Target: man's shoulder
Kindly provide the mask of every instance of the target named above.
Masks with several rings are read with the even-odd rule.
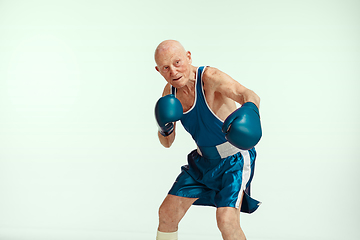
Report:
[[[217,72],[221,71],[217,69],[218,68],[208,66],[204,69],[203,76],[209,77],[213,77],[212,76],[217,74]]]
[[[218,69],[214,67],[206,67],[203,73],[202,80],[203,78],[203,81],[207,82],[211,81],[212,82],[221,80],[222,76],[223,76],[223,72]]]

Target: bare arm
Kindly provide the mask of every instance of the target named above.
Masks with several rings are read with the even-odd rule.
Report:
[[[260,105],[260,97],[256,93],[249,89],[248,89],[235,80],[225,73],[215,68],[207,68],[206,70],[207,84],[211,84],[211,88],[215,91],[219,92],[229,98],[243,105],[245,102],[253,102],[259,109]]]
[[[170,148],[175,139],[175,128],[176,124],[174,122],[174,130],[170,135],[165,137],[166,136],[161,135],[159,131],[158,133],[158,137],[161,144],[166,148]]]
[[[171,146],[175,139],[175,131],[176,123],[174,123],[174,128],[173,132],[169,135],[165,137],[166,136],[161,135],[159,131],[158,132],[158,137],[160,142],[165,148],[169,148]],[[164,89],[162,96],[164,96],[170,94],[170,84],[167,84]]]

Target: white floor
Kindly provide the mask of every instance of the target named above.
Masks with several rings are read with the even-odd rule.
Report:
[[[47,229],[27,229],[13,228],[11,229],[0,229],[0,239],[3,240],[146,240],[144,239],[155,240],[156,235],[155,232],[147,232],[115,231],[91,231],[69,230]],[[222,240],[220,233],[214,233],[210,234],[205,232],[200,233],[194,229],[191,231],[179,231],[179,240]],[[305,237],[281,235],[281,233],[276,237],[273,236],[269,237],[258,237],[250,235],[246,235],[248,240],[301,240]],[[308,240],[327,240],[329,237],[318,236],[314,237],[311,232],[306,239]],[[346,240],[360,240],[356,235],[351,236],[344,234]],[[336,238],[329,238],[332,239]]]
[[[0,239],[3,240],[140,240],[151,239],[155,240],[156,235],[152,232],[108,232],[86,231],[75,231],[63,230],[63,231],[44,229],[0,229]],[[220,234],[194,233],[185,233],[179,232],[179,239],[188,240],[222,240]],[[274,240],[276,239],[297,240],[301,238],[259,238],[247,236],[248,240]],[[346,240],[352,240],[351,238]]]

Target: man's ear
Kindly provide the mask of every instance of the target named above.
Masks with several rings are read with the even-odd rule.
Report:
[[[191,52],[189,51],[187,51],[187,58],[188,58],[190,65],[192,63]]]
[[[157,66],[155,66],[156,71],[160,72],[159,71],[159,70]]]

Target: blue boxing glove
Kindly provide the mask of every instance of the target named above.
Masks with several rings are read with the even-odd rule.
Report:
[[[226,138],[230,143],[239,148],[243,150],[248,150],[254,147],[259,141],[262,135],[261,125],[259,111],[257,107],[254,103],[250,102],[246,102],[238,109],[228,116],[224,122],[222,127],[222,131],[226,134]]]
[[[183,110],[182,106],[180,102],[173,94],[169,94],[160,98],[157,102],[155,108],[155,116],[159,127],[159,131],[161,135],[166,136],[170,135],[173,131],[174,130],[174,126],[173,122],[180,120],[183,114]]]

